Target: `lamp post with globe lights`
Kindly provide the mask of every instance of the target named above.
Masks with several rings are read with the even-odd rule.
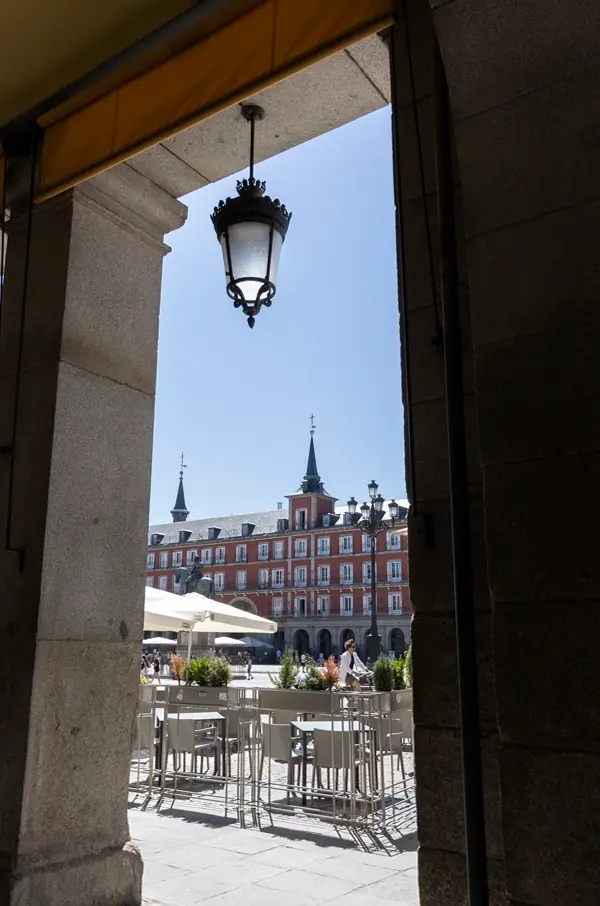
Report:
[[[376,556],[377,536],[391,525],[393,527],[398,519],[399,505],[393,500],[389,502],[387,516],[384,508],[385,500],[378,492],[378,485],[373,479],[368,486],[370,503],[364,502],[360,508],[361,517],[355,524],[363,533],[370,537],[371,567],[371,625],[368,644],[368,660],[373,664],[381,653],[381,638],[379,634],[377,618],[377,593]],[[349,514],[355,516],[358,505],[353,496],[347,503]]]

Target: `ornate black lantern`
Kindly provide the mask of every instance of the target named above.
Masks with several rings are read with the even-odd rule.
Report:
[[[223,200],[215,208],[211,218],[223,252],[228,294],[236,307],[241,307],[251,328],[255,325],[255,317],[263,306],[270,306],[275,293],[280,254],[292,214],[277,200],[265,195],[266,183],[254,179],[255,122],[264,118],[264,110],[256,105],[242,105],[242,115],[250,124],[250,177],[237,182],[238,197]]]

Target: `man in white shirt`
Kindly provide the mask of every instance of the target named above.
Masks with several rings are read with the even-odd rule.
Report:
[[[341,655],[339,664],[340,676],[340,682],[345,685],[348,681],[348,674],[354,677],[370,674],[364,664],[359,657],[356,650],[356,643],[355,639],[349,639],[345,644],[345,652]]]

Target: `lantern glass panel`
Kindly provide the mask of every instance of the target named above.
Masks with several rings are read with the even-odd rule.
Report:
[[[273,228],[273,246],[271,256],[271,265],[267,274],[271,226],[260,222],[244,222],[230,225],[228,230],[229,238],[229,249],[231,257],[231,271],[229,271],[229,263],[227,259],[227,246],[225,234],[221,238],[221,244],[228,283],[235,280],[247,301],[255,301],[265,281],[276,284],[278,266],[283,236]]]

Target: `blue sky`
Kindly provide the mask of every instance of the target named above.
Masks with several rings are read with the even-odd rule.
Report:
[[[267,181],[267,193],[282,200],[294,214],[282,252],[276,297],[271,308],[262,310],[252,331],[226,295],[222,258],[209,215],[220,198],[235,194],[235,176],[187,196],[189,215],[185,227],[166,238],[173,250],[165,259],[161,309],[151,505],[151,523],[169,522],[177,485],[181,449],[186,453],[185,487],[190,519],[272,509],[298,486],[304,474],[308,450],[310,413],[315,413],[317,462],[327,490],[344,501],[351,495],[363,501],[367,483],[375,477],[384,496],[406,497],[405,489],[390,119],[388,107],[257,165],[256,176]]]

